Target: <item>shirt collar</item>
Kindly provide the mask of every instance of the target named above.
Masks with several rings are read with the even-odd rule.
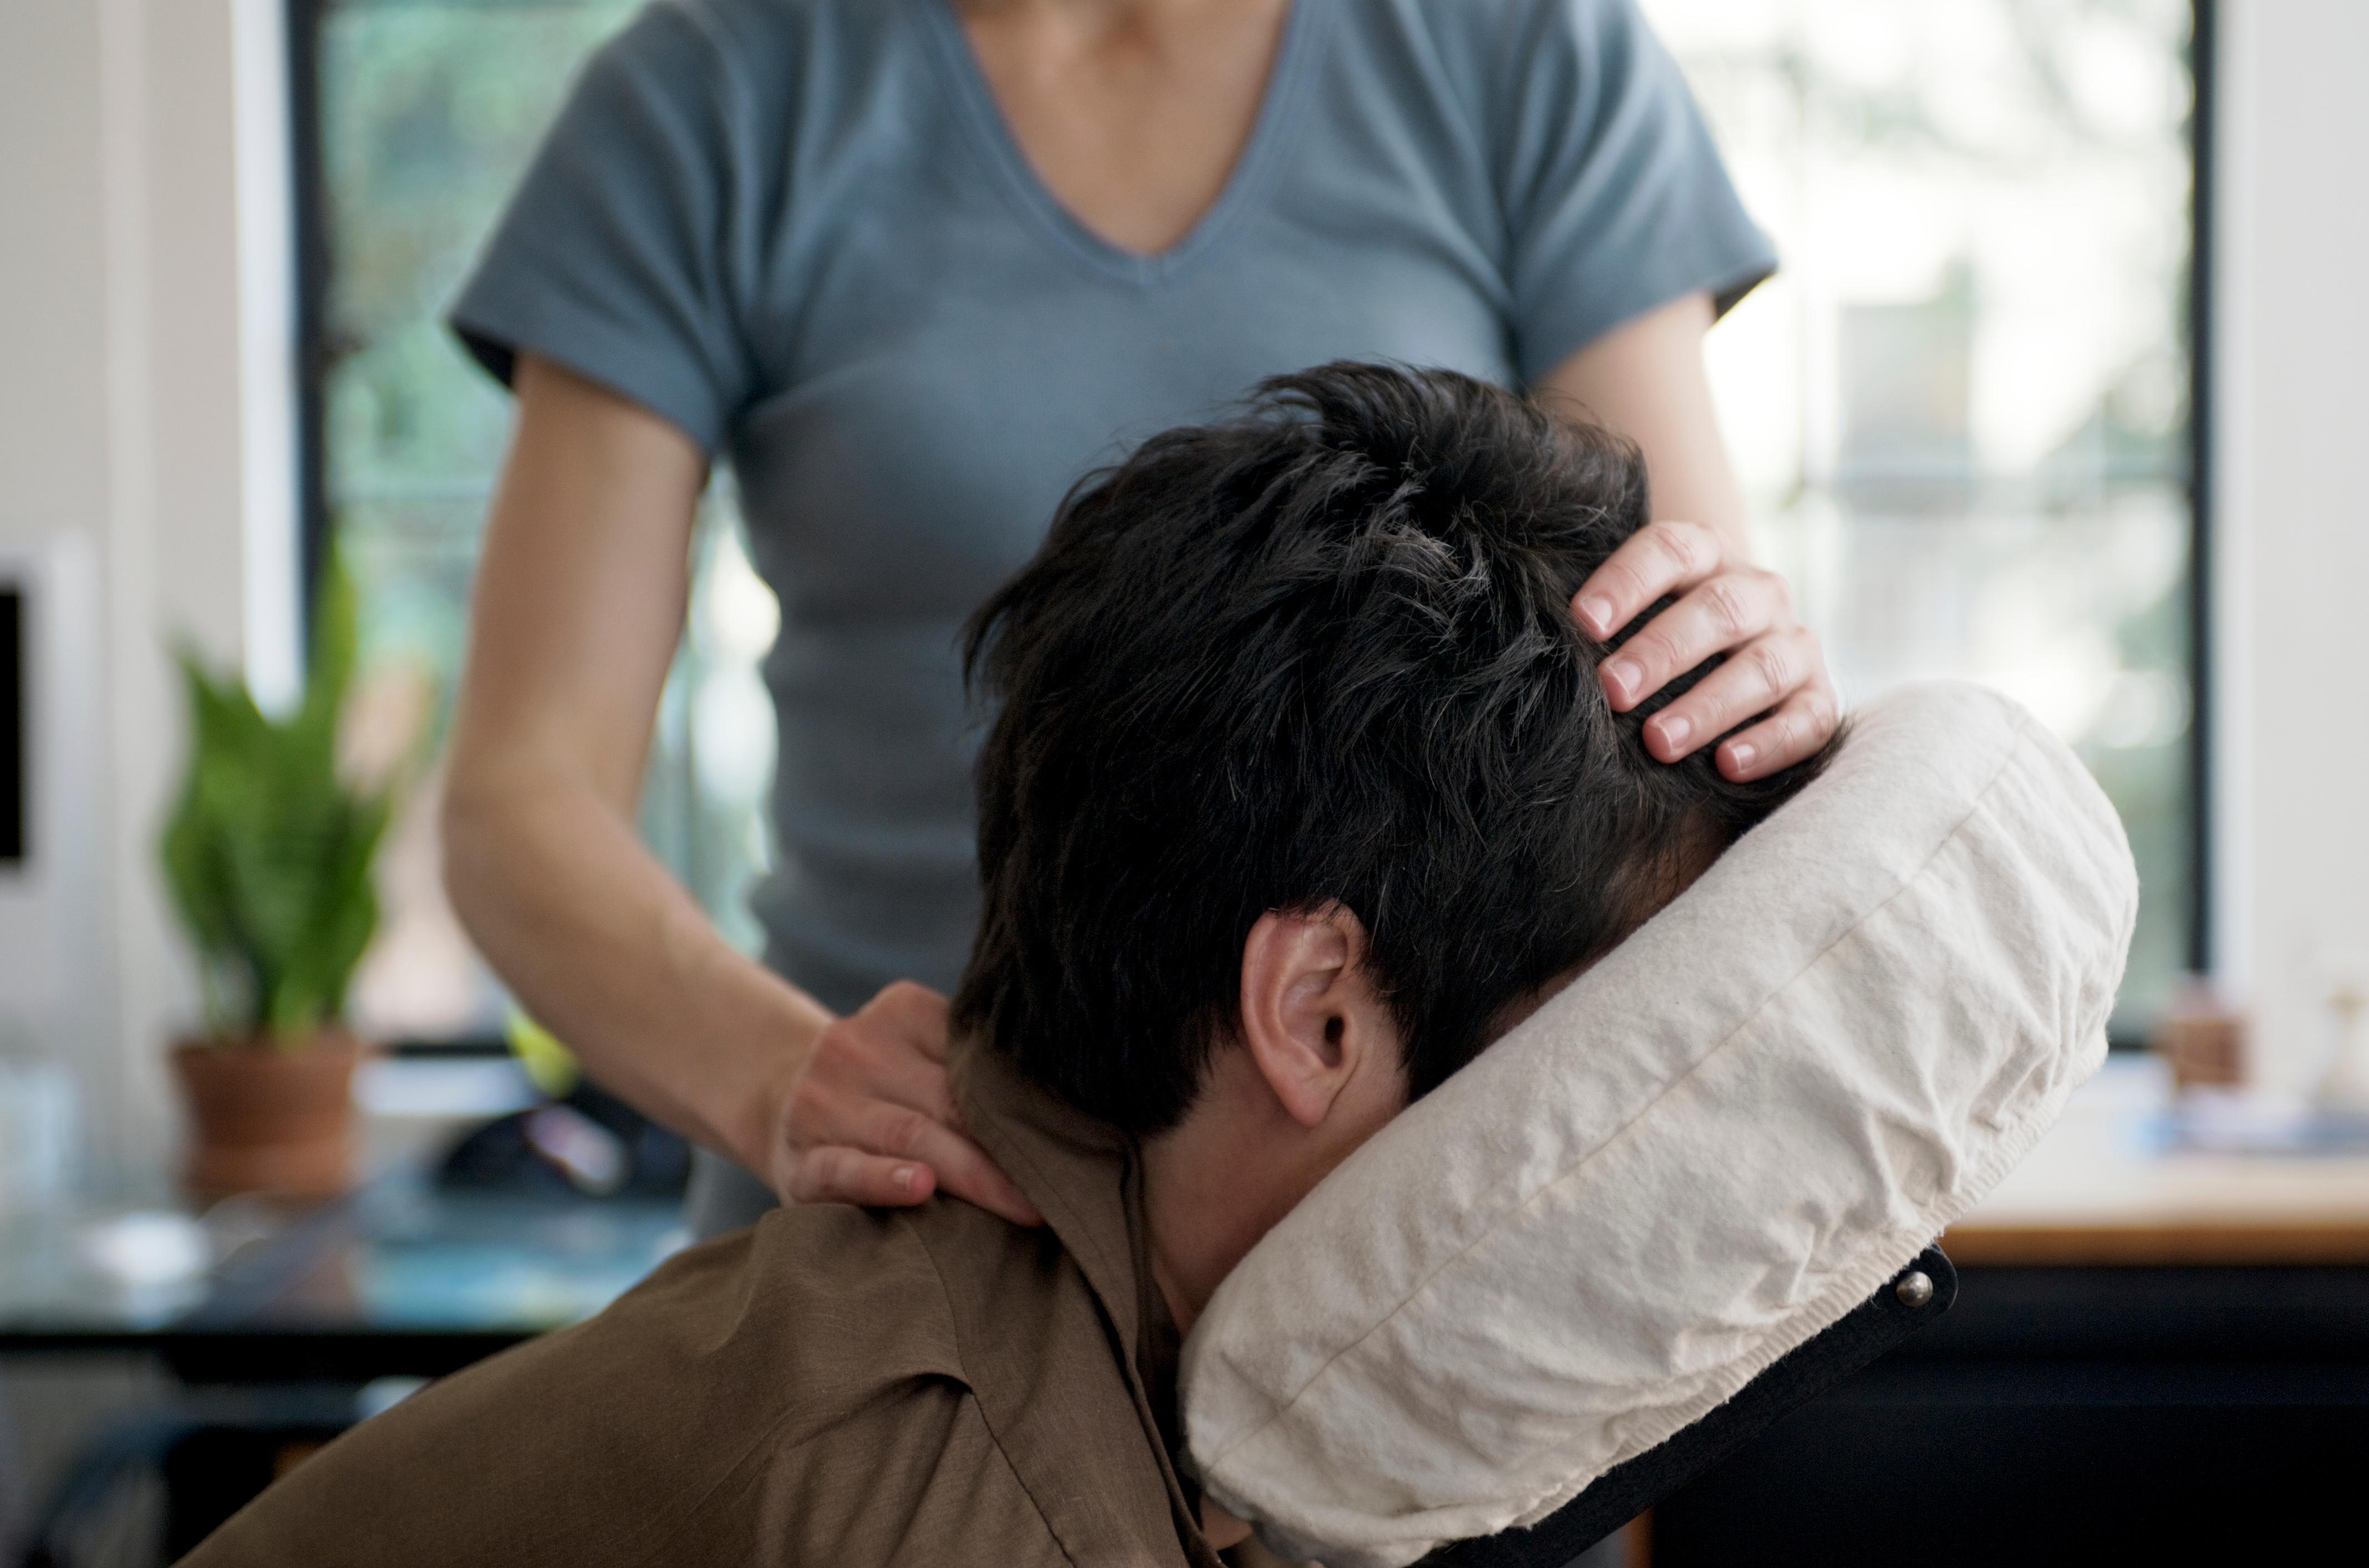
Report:
[[[962,1040],[950,1049],[949,1069],[955,1097],[968,1131],[1032,1200],[1081,1269],[1122,1336],[1130,1361],[1138,1355],[1145,1303],[1139,1297],[1131,1187],[1136,1162],[1132,1139],[1117,1128],[1078,1111],[1022,1077],[1004,1057],[975,1041]]]
[[[1150,1276],[1142,1218],[1139,1161],[1134,1140],[1123,1131],[1075,1109],[1022,1077],[1006,1059],[975,1040],[957,1039],[949,1051],[949,1070],[954,1094],[968,1131],[1046,1216],[1047,1226],[1082,1274],[1117,1342],[1139,1419],[1154,1449],[1191,1562],[1217,1562],[1197,1528],[1198,1488],[1180,1475],[1173,1459],[1181,1445],[1175,1382],[1181,1335]]]

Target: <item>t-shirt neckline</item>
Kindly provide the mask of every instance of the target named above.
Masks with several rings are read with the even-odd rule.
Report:
[[[1303,110],[1331,0],[1292,0],[1253,131],[1217,199],[1176,244],[1158,253],[1145,254],[1116,246],[1082,223],[1039,177],[1001,111],[951,0],[914,0],[939,47],[935,51],[969,136],[1013,198],[1058,246],[1105,274],[1143,286],[1173,281],[1219,246],[1227,233],[1264,197]]]

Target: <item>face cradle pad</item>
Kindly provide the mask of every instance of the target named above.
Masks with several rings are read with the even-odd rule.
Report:
[[[2136,873],[2116,813],[2071,751],[2008,698],[1968,684],[1901,687],[1862,706],[1829,772],[1744,839],[1634,936],[1333,1171],[1225,1280],[1185,1345],[1180,1379],[1191,1463],[1206,1491],[1288,1559],[1318,1558],[1336,1568],[1402,1568],[1439,1545],[1537,1522],[1611,1468],[1665,1441],[1867,1298],[2011,1170],[2097,1065],[2137,910]]]

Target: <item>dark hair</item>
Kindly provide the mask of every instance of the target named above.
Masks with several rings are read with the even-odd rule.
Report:
[[[1237,1036],[1242,944],[1263,913],[1346,905],[1368,928],[1368,973],[1399,1022],[1412,1093],[1425,1093],[1479,1051],[1502,1009],[1619,939],[1666,896],[1681,862],[1721,846],[1791,795],[1824,759],[1743,785],[1718,775],[1708,747],[1675,766],[1650,759],[1638,731],[1646,710],[1614,715],[1595,676],[1607,648],[1577,629],[1568,607],[1584,578],[1649,517],[1646,475],[1635,447],[1603,429],[1570,424],[1524,397],[1453,372],[1339,363],[1264,383],[1242,418],[1162,433],[1070,494],[1036,558],[979,610],[967,631],[966,671],[1001,704],[977,762],[983,918],[953,1015],[1037,1082],[1092,1116],[1144,1135],[1172,1127],[1191,1105],[1214,1043]]]

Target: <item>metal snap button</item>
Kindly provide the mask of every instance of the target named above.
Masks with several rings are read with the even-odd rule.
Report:
[[[1934,1282],[1922,1270],[1912,1270],[1898,1277],[1894,1287],[1896,1298],[1906,1306],[1911,1309],[1921,1309],[1931,1301],[1935,1293]]]

